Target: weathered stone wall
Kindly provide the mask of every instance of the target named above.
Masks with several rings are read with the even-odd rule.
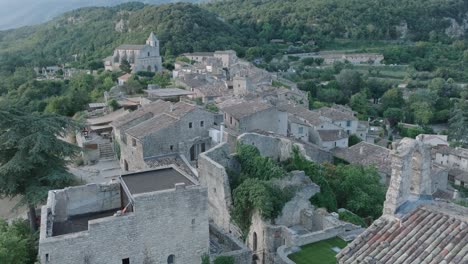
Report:
[[[178,153],[186,156],[190,161],[190,148],[196,144],[195,157],[201,152],[201,144],[205,143],[205,150],[208,150],[211,146],[211,139],[208,130],[214,123],[214,116],[212,113],[199,109],[197,109],[181,118],[176,124],[167,128],[145,137],[144,142],[144,151],[143,155],[145,158],[174,153]],[[189,123],[192,123],[192,128],[189,127]],[[171,150],[171,145],[174,148]]]
[[[47,206],[43,207],[39,255],[41,263],[60,264],[72,264],[95,263],[109,264],[122,263],[122,259],[129,258],[131,263],[167,263],[168,255],[175,254],[175,263],[199,264],[201,256],[209,251],[208,206],[206,187],[190,186],[189,187],[144,194],[134,196],[135,200],[134,212],[119,216],[112,216],[90,221],[88,231],[53,237],[46,237],[44,230],[47,224],[43,222],[47,217]],[[46,263],[46,254],[50,260]]]
[[[209,209],[209,215],[211,220],[225,232],[231,232],[230,218],[230,214],[229,211],[232,205],[231,190],[229,184],[229,179],[225,169],[229,163],[229,149],[227,143],[223,143],[200,155],[198,162],[198,173],[201,185],[207,187],[208,191]]]
[[[110,184],[91,184],[74,187],[70,187],[60,190],[49,191],[48,204],[50,203],[51,211],[55,216],[55,221],[65,221],[71,216],[103,211],[119,208],[120,206],[120,188],[118,183],[114,183]]]
[[[318,162],[328,162],[332,161],[332,157],[331,153],[327,152],[312,144],[308,144],[306,143],[302,144],[291,140],[291,139],[280,137],[273,135],[266,135],[255,133],[245,133],[238,137],[238,141],[242,143],[256,146],[260,150],[261,155],[271,157],[273,160],[284,161],[291,157],[292,151],[294,146],[298,147],[299,151],[308,159]]]
[[[394,150],[392,153],[392,172],[390,184],[386,196],[383,213],[386,214],[393,215],[402,204],[412,196],[431,195],[432,191],[431,166],[431,152],[429,146],[420,141],[408,138],[403,138],[398,144],[394,146]]]
[[[327,229],[319,231],[308,233],[304,235],[296,236],[292,236],[292,244],[296,246],[301,246],[332,238],[337,236],[342,233],[346,231],[344,226],[336,226],[338,227],[334,227]]]
[[[275,185],[279,186],[282,189],[287,188],[287,187],[296,189],[296,192],[293,198],[285,204],[280,215],[274,221],[276,225],[280,225],[289,226],[296,225],[301,223],[301,215],[303,210],[314,209],[309,200],[313,195],[314,195],[320,191],[320,187],[317,185],[311,182],[310,178],[306,176],[303,171],[294,171],[291,176],[275,181]]]
[[[275,133],[280,134],[286,135],[287,126],[287,122],[282,121],[280,113],[276,108],[271,108],[263,111],[258,112],[252,115],[242,118],[239,122],[239,131],[242,133],[246,132],[250,132],[256,130],[270,131]],[[287,121],[287,114],[283,113],[286,118]]]
[[[218,237],[218,239],[222,239],[224,244],[228,247],[232,249],[231,251],[218,254],[211,254],[210,256],[212,260],[216,259],[217,257],[224,256],[233,256],[235,264],[242,264],[249,263],[252,259],[252,251],[247,248],[242,242],[232,235],[224,232],[214,225],[210,223],[209,231],[210,229],[210,235]]]

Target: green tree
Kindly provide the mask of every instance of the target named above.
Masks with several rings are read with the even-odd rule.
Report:
[[[382,107],[384,111],[389,108],[400,108],[404,106],[405,102],[403,98],[403,94],[401,90],[397,88],[392,88],[384,93],[381,99]]]
[[[374,220],[382,214],[383,204],[385,200],[386,189],[383,184],[380,183],[380,177],[376,168],[372,166],[350,165],[339,165],[335,167],[330,166],[328,170],[327,176],[336,195],[339,207],[345,208],[364,218],[371,216]]]
[[[355,94],[351,97],[350,103],[351,109],[359,113],[359,119],[364,120],[366,120],[368,116],[369,104],[366,94],[364,92],[360,92]]]
[[[0,219],[0,263],[17,264],[31,264],[35,263],[37,254],[37,250],[36,246],[35,237],[28,226],[25,222],[21,220],[17,220],[10,224],[9,224],[4,220]]]
[[[416,102],[410,105],[410,107],[413,112],[415,120],[418,124],[423,125],[427,125],[432,118],[433,116],[433,112],[432,108],[430,104],[426,102]]]
[[[336,80],[341,88],[341,89],[344,94],[349,96],[358,92],[359,92],[363,85],[363,81],[362,77],[360,73],[356,71],[348,69],[344,69],[336,76]]]
[[[118,103],[115,99],[111,99],[108,103],[108,105],[112,110],[113,111],[117,110],[119,108],[119,104]]]
[[[121,62],[120,67],[119,65],[120,70],[126,73],[130,73],[132,71],[130,63],[129,64],[128,60],[124,59]]]
[[[360,139],[357,135],[353,134],[349,136],[348,142],[348,146],[350,147],[357,144],[362,141],[361,138]]]
[[[164,88],[170,85],[171,84],[171,80],[169,74],[165,72],[159,72],[157,73],[156,73],[153,79],[153,83],[157,84],[158,85],[163,88]]]
[[[468,146],[468,103],[465,99],[461,99],[456,102],[454,106],[451,110],[451,116],[449,120],[449,132],[450,140],[456,141],[456,142],[460,143],[465,146]]]
[[[35,212],[36,205],[44,201],[50,189],[62,188],[73,183],[74,177],[66,170],[67,158],[77,154],[78,148],[58,138],[65,137],[68,131],[74,130],[78,127],[67,118],[48,113],[26,113],[16,107],[1,105],[0,110],[0,152],[0,195],[4,197],[12,197],[21,196],[21,203],[29,206],[31,229],[36,231]]]
[[[388,109],[384,111],[383,115],[389,122],[392,127],[393,127],[399,123],[403,118],[403,110],[399,108],[388,108]]]

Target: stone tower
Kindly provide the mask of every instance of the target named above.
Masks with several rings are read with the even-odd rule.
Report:
[[[157,48],[158,53],[157,56],[159,56],[159,40],[157,39],[155,34],[153,33],[155,32],[151,32],[147,40],[146,39],[146,44],[152,47]]]
[[[426,145],[422,141],[409,138],[404,138],[397,144],[392,153],[392,170],[390,184],[386,196],[383,213],[389,215],[394,215],[403,204],[408,201],[423,199],[431,197],[432,193],[431,162],[431,155],[430,146]]]

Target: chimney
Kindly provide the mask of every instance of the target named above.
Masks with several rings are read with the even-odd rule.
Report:
[[[220,125],[220,130],[219,143],[223,143],[224,139],[224,124],[223,121]]]
[[[363,155],[363,152],[364,150],[362,145],[360,148],[359,154],[362,155]]]
[[[174,107],[172,103],[170,105],[170,112],[173,112],[173,107]]]

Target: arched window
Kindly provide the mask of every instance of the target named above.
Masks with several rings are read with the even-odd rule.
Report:
[[[253,234],[253,248],[252,248],[254,252],[257,250],[257,235],[255,231]]]
[[[168,256],[167,261],[168,264],[174,264],[175,262],[175,255],[172,254]]]

